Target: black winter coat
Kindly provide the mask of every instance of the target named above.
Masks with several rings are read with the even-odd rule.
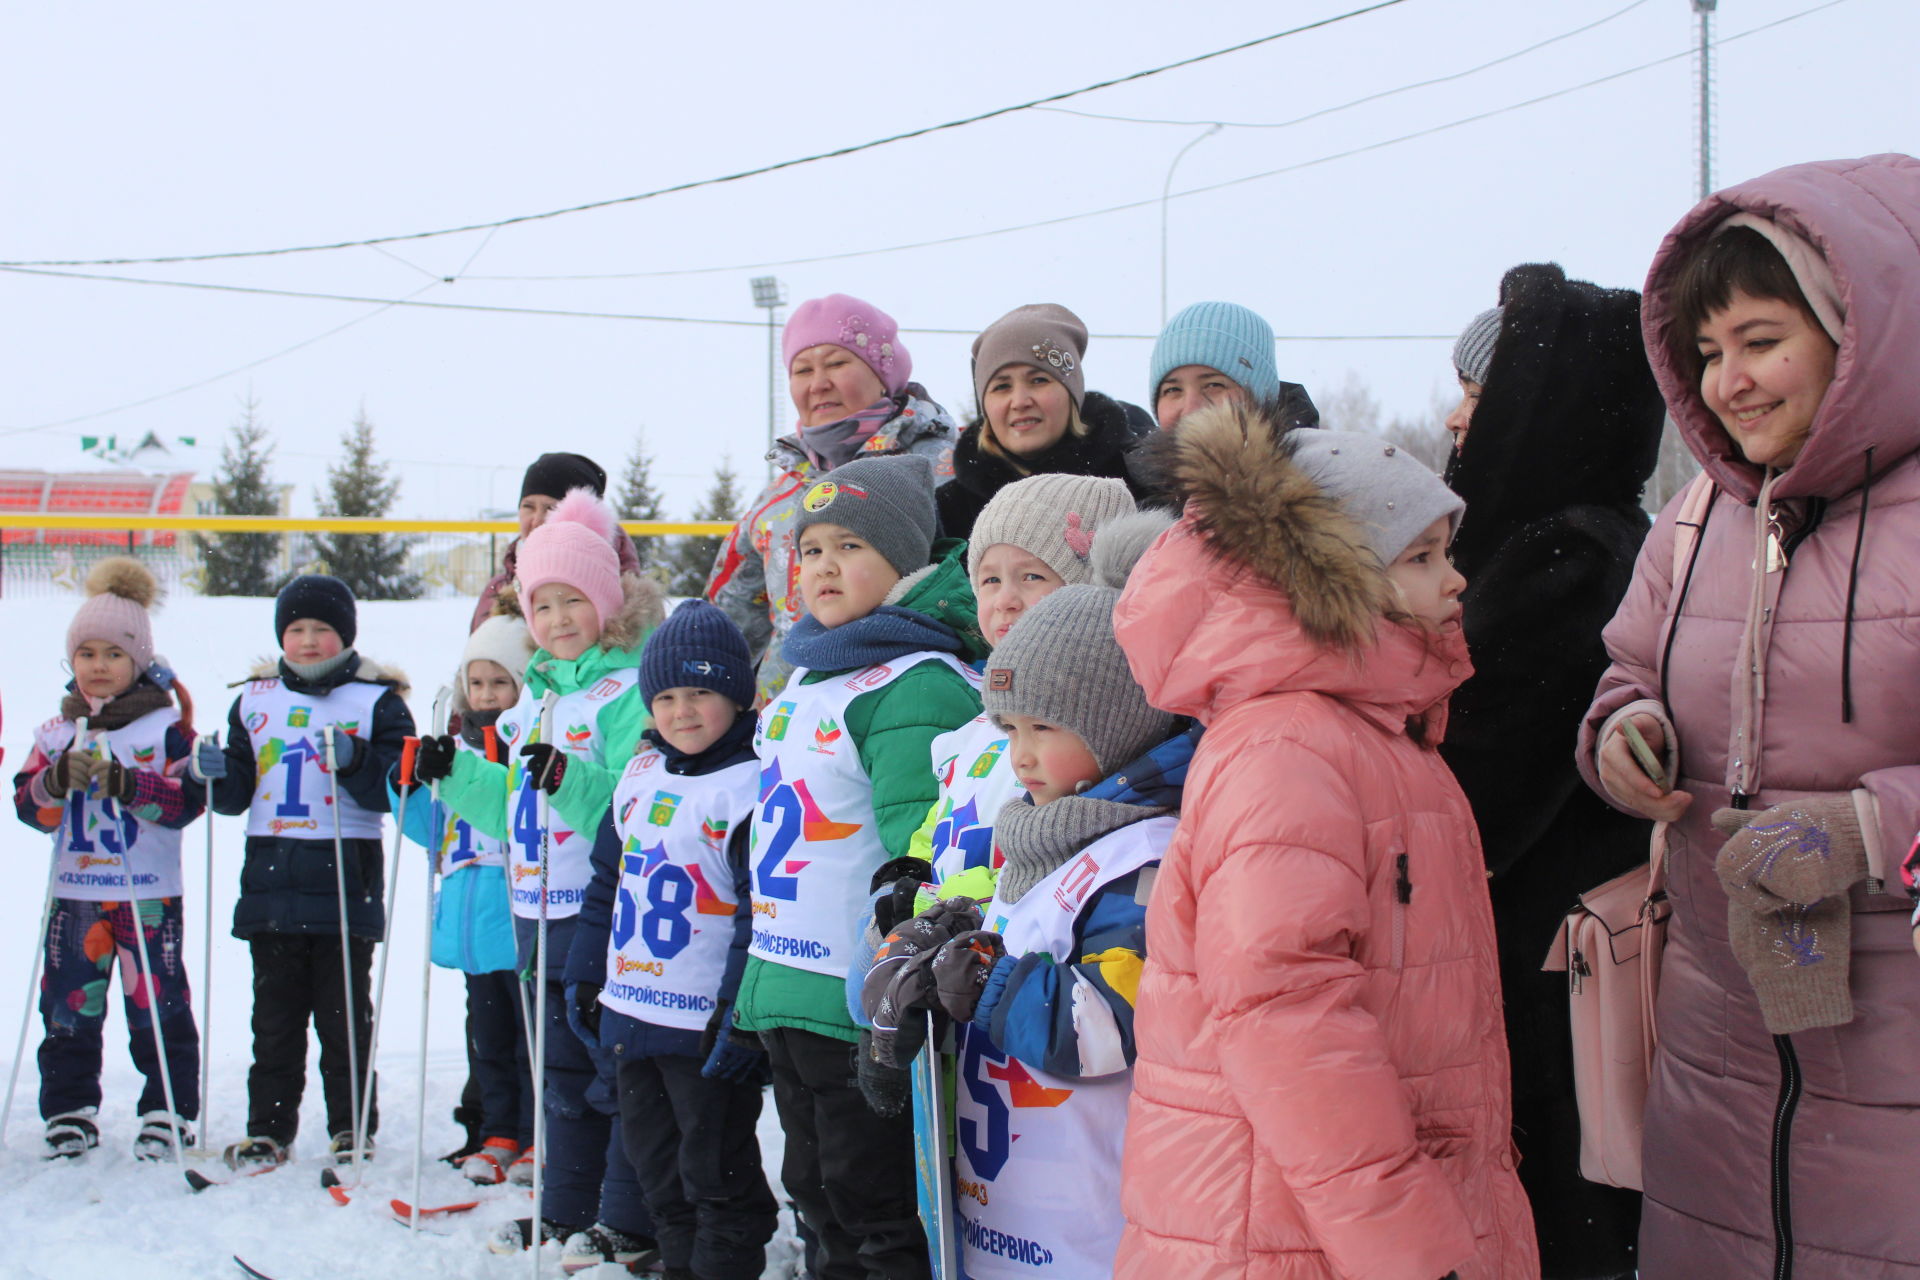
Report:
[[[1035,474],[1070,474],[1124,479],[1137,498],[1141,495],[1129,473],[1126,456],[1143,436],[1152,433],[1153,421],[1142,408],[1088,390],[1078,412],[1089,433],[1082,437],[1069,433],[1044,452],[1021,460],[1022,470],[1003,457],[980,448],[980,441],[986,425],[983,417],[969,425],[952,451],[953,476],[935,491],[943,537],[967,539],[981,510],[1003,486]]]
[[[340,908],[332,836],[323,826],[317,837],[248,836],[231,933],[240,939],[262,934],[340,934]],[[399,760],[405,739],[414,733],[414,723],[404,699],[406,678],[357,655],[317,683],[305,681],[288,669],[283,659],[276,668],[263,668],[248,678],[278,677],[292,693],[321,696],[354,680],[388,686],[375,703],[370,730],[356,737],[354,757],[336,773],[338,786],[365,810],[388,812],[387,777]],[[384,934],[384,854],[379,839],[344,839],[348,929],[352,935],[378,941]],[[230,710],[225,750],[228,774],[213,785],[213,809],[220,814],[239,815],[250,809],[256,785],[256,762],[237,698]]]
[[[1503,319],[1484,391],[1445,478],[1468,505],[1451,554],[1467,580],[1463,624],[1476,672],[1454,695],[1443,752],[1476,814],[1490,873],[1514,1082],[1514,1123],[1547,1277],[1608,1276],[1633,1270],[1639,1196],[1580,1179],[1565,977],[1539,968],[1566,912],[1580,895],[1648,857],[1650,824],[1611,809],[1580,782],[1574,758],[1575,734],[1608,658],[1600,637],[1626,590],[1649,522],[1639,500],[1656,460],[1665,409],[1641,345],[1638,293],[1567,280],[1557,264],[1531,264],[1512,268],[1502,281]]]

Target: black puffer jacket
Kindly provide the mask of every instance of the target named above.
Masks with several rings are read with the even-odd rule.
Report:
[[[1070,474],[1124,479],[1133,488],[1126,457],[1143,436],[1153,432],[1153,419],[1140,407],[1088,390],[1078,411],[1087,430],[1086,436],[1065,435],[1049,449],[1023,460],[1019,469],[1006,458],[980,448],[982,434],[987,428],[983,417],[969,425],[954,448],[952,457],[953,477],[937,488],[936,499],[943,536],[967,539],[981,510],[1002,487],[1033,474]]]
[[[316,838],[298,839],[282,836],[248,836],[232,930],[240,939],[259,934],[340,934],[340,916],[332,836],[323,824]],[[384,685],[367,732],[355,734],[355,756],[337,775],[337,786],[365,810],[388,812],[387,778],[399,759],[405,738],[414,733],[414,723],[404,698],[408,686],[404,676],[357,655],[316,683],[303,680],[281,663],[258,667],[249,680],[278,679],[291,693],[321,697],[353,681]],[[384,875],[382,842],[376,838],[343,840],[349,933],[378,941],[384,934]],[[228,774],[213,785],[213,809],[220,814],[241,815],[249,810],[257,783],[255,758],[237,697],[230,712],[225,751]]]
[[[1633,1271],[1639,1196],[1580,1179],[1565,977],[1539,969],[1564,914],[1579,895],[1648,857],[1650,825],[1610,808],[1579,781],[1573,745],[1594,686],[1609,664],[1601,634],[1624,594],[1649,523],[1639,499],[1656,460],[1665,409],[1641,344],[1638,293],[1569,280],[1554,263],[1511,268],[1501,284],[1502,321],[1484,391],[1445,479],[1468,504],[1451,555],[1466,579],[1464,627],[1476,673],[1454,694],[1443,753],[1475,811],[1489,868],[1514,1082],[1514,1120],[1546,1278],[1608,1276]]]

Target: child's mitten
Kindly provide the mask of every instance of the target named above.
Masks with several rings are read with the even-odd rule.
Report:
[[[196,781],[206,783],[225,778],[228,771],[228,762],[223,748],[217,735],[209,733],[201,736],[195,742],[189,761],[189,772]]]
[[[534,785],[551,795],[557,793],[566,769],[567,755],[551,743],[532,743],[521,748],[520,754],[526,761],[526,767],[532,776]]]
[[[992,967],[1006,952],[1003,940],[998,933],[975,929],[958,935],[946,942],[934,956],[931,965],[940,1006],[957,1022],[971,1022]]]
[[[454,740],[450,735],[422,736],[414,762],[414,775],[417,782],[427,784],[443,780],[451,775],[456,749]]]
[[[1838,795],[1788,801],[1758,812],[1722,808],[1711,816],[1714,826],[1729,837],[1716,858],[1716,871],[1730,895],[1755,910],[1771,910],[1786,902],[1809,906],[1843,893],[1868,875],[1863,834],[1851,795]]]
[[[43,784],[50,798],[59,800],[76,790],[84,794],[98,760],[90,751],[69,750],[60,754],[47,769]]]

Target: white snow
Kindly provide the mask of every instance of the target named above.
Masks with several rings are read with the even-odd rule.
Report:
[[[149,1280],[240,1275],[229,1259],[236,1254],[279,1280],[347,1280],[367,1276],[498,1277],[531,1275],[531,1260],[490,1255],[483,1242],[500,1221],[529,1212],[523,1192],[484,1191],[481,1209],[427,1223],[416,1240],[394,1223],[385,1202],[410,1196],[427,912],[425,861],[411,845],[402,860],[378,1061],[382,1114],[378,1154],[354,1203],[338,1207],[319,1186],[326,1141],[314,1043],[294,1164],[271,1174],[191,1195],[174,1165],[137,1164],[130,1153],[140,1079],[130,1063],[117,979],[110,1000],[104,1048],[102,1146],[82,1163],[49,1165],[39,1159],[41,1123],[37,1112],[39,1019],[33,1015],[0,1160],[0,1274],[36,1280],[123,1273]],[[243,819],[215,817],[212,895],[207,892],[205,820],[188,828],[184,857],[189,968],[213,1075],[202,1140],[215,1149],[243,1135],[249,1050],[250,962],[246,946],[228,933],[241,862]],[[158,650],[170,658],[195,699],[197,729],[223,729],[234,682],[273,647],[270,600],[177,598],[158,611],[154,624]],[[4,775],[8,781],[29,755],[32,728],[55,713],[65,679],[62,645],[75,598],[0,600],[0,673],[4,673]],[[361,604],[358,648],[412,677],[415,721],[426,726],[435,690],[450,677],[465,637],[471,601]],[[0,864],[13,869],[14,890],[0,900],[0,1059],[11,1068],[34,954],[50,840],[8,815],[0,827]],[[456,1147],[461,1135],[449,1117],[464,1078],[464,988],[459,973],[433,969],[429,1015],[423,1203],[473,1200],[473,1189],[434,1157]],[[777,1193],[781,1138],[769,1094],[760,1126],[768,1175]],[[769,1277],[792,1276],[797,1252],[789,1217],[769,1250]],[[202,927],[210,912],[213,925],[212,973],[201,964]],[[557,1250],[549,1249],[542,1274],[558,1276]],[[593,1280],[625,1273],[605,1267],[579,1274]],[[216,1159],[202,1162],[210,1177],[225,1172]]]

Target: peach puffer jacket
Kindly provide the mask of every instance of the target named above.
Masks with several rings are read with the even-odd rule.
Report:
[[[1510,1136],[1509,1083],[1493,928],[1480,847],[1468,804],[1436,751],[1449,694],[1471,671],[1459,631],[1432,637],[1378,616],[1390,586],[1346,519],[1289,459],[1266,421],[1230,405],[1188,418],[1177,446],[1187,514],[1140,561],[1115,612],[1116,633],[1153,705],[1197,718],[1208,727],[1189,774],[1181,822],[1163,862],[1146,921],[1152,944],[1135,1015],[1138,1053],[1123,1176],[1126,1227],[1114,1274],[1122,1280],[1361,1277],[1382,1280],[1537,1276],[1537,1252]]]

